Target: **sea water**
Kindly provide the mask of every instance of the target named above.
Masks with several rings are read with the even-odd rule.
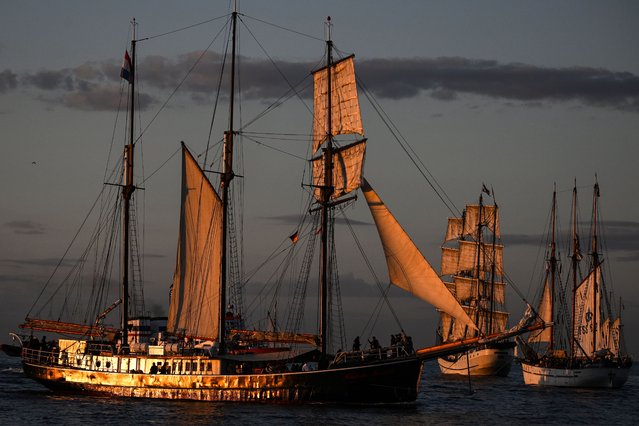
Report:
[[[19,358],[7,356],[0,352],[0,425],[84,425],[89,424],[112,425],[176,425],[180,424],[271,425],[429,425],[483,425],[506,424],[511,425],[618,424],[637,424],[639,420],[639,371],[634,366],[627,383],[621,389],[574,389],[525,386],[523,382],[520,366],[515,364],[507,378],[472,379],[469,384],[467,377],[449,379],[440,374],[436,362],[430,361],[425,363],[419,394],[415,403],[388,405],[347,405],[325,404],[292,405],[278,404],[217,403],[182,401],[132,399],[61,394],[57,394],[29,379],[23,373]]]

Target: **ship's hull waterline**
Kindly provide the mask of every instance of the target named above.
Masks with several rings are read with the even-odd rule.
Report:
[[[452,356],[443,358],[437,358],[441,373],[447,375],[496,376],[500,376],[504,377],[508,375],[514,358],[513,344],[508,344],[481,348]]]
[[[160,374],[105,372],[74,368],[23,363],[24,373],[52,390],[111,396],[227,402],[280,402],[284,403],[307,402],[374,403],[412,402],[416,399],[422,368],[422,361],[414,356],[405,359],[382,362],[369,365],[314,371],[261,374]]]
[[[522,362],[522,371],[525,384],[532,385],[566,387],[595,388],[619,388],[626,382],[630,371],[630,367],[621,367],[595,366],[584,368],[556,368],[537,366]]]

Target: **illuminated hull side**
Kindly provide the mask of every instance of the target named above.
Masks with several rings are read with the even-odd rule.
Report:
[[[180,374],[153,374],[138,372],[103,371],[95,365],[100,357],[94,356],[90,363],[95,368],[48,365],[44,362],[33,362],[23,357],[23,367],[26,375],[53,390],[88,394],[128,397],[230,402],[269,402],[292,403],[315,402],[350,403],[386,403],[409,402],[416,400],[422,369],[422,361],[415,356],[376,362],[370,364],[313,371],[250,374],[222,374],[196,371]],[[134,357],[122,356],[110,356],[108,361],[110,367],[116,370],[118,365],[128,365]],[[191,365],[207,364],[209,360],[201,357],[182,357],[179,362]],[[104,368],[107,361],[103,358],[99,364]]]
[[[494,376],[507,376],[510,370],[514,357],[514,343],[511,342],[483,347],[463,353],[437,359],[442,374],[449,375]]]
[[[522,371],[525,384],[529,385],[590,388],[620,388],[627,380],[630,370],[629,366],[620,367],[616,366],[593,366],[581,368],[557,368],[538,366],[522,362]]]

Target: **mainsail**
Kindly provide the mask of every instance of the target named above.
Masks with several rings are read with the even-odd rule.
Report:
[[[366,199],[381,239],[386,258],[389,276],[391,283],[434,306],[441,311],[446,312],[462,324],[470,329],[478,329],[473,322],[430,265],[367,181],[363,179],[361,188]]]
[[[349,134],[358,134],[363,135],[363,129],[357,92],[353,55],[331,65],[331,126],[330,135]],[[328,68],[324,67],[314,72],[314,129],[313,152],[315,153],[319,147],[324,141],[329,133],[328,124]]]
[[[176,267],[171,292],[167,331],[194,337],[217,339],[219,331],[219,314],[221,237],[222,223],[222,202],[211,184],[189,151],[183,144],[182,202]]]

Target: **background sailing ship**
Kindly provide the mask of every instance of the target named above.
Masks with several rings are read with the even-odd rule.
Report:
[[[445,244],[442,249],[441,275],[451,277],[450,281],[446,285],[478,327],[478,330],[470,330],[443,311],[438,334],[443,342],[451,342],[470,337],[506,331],[509,314],[504,310],[505,300],[504,272],[498,204],[485,205],[482,193],[478,204],[466,206],[461,218],[449,218],[445,239]],[[442,374],[484,376],[504,376],[508,374],[513,360],[514,342],[504,341],[474,349],[466,353],[461,353],[438,359]],[[491,192],[484,185],[483,192],[490,197]]]
[[[600,196],[599,185],[594,183],[592,217],[590,230],[589,261],[587,273],[583,277],[579,267],[583,258],[579,238],[577,186],[573,191],[571,226],[570,270],[562,280],[559,252],[556,241],[556,190],[553,194],[549,247],[546,260],[546,271],[538,311],[541,318],[552,326],[529,336],[526,342],[519,339],[523,354],[522,369],[525,383],[531,385],[574,387],[620,387],[626,382],[633,360],[626,354],[620,312],[616,315],[611,286],[603,272],[604,259],[601,250],[598,200]]]

